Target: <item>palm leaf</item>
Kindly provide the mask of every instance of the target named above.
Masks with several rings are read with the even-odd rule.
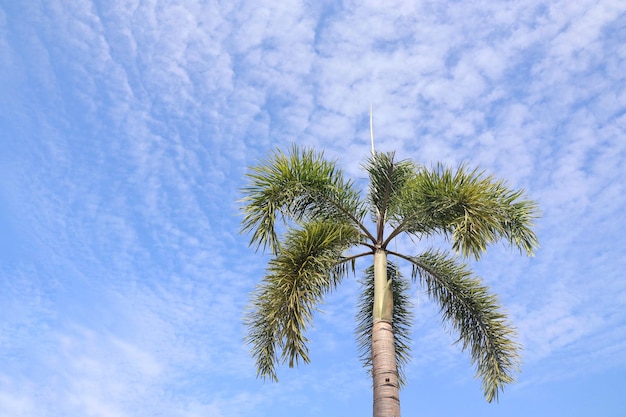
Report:
[[[244,321],[249,331],[246,340],[251,346],[252,355],[256,360],[259,377],[277,379],[275,369],[278,363],[287,363],[291,368],[300,361],[309,362],[307,339],[304,335],[313,318],[314,311],[325,295],[334,288],[349,269],[341,266],[342,252],[360,240],[360,234],[353,226],[331,222],[318,221],[308,223],[299,229],[291,229],[287,234],[280,251],[269,263],[268,273],[259,287],[253,294],[250,309]]]
[[[503,238],[521,251],[531,255],[538,245],[536,236],[532,230],[534,219],[538,216],[536,203],[525,199],[523,190],[515,191],[508,188],[504,182],[498,181],[478,170],[468,171],[463,165],[455,172],[439,164],[434,170],[421,169],[418,173],[404,189],[405,193],[402,200],[405,204],[402,215],[403,223],[392,235],[405,231],[420,237],[424,234],[439,232],[452,238],[454,250],[465,256],[474,256],[477,260],[490,244]]]
[[[360,224],[365,212],[358,193],[354,188],[352,182],[344,179],[343,174],[337,167],[335,162],[325,160],[323,154],[306,148],[301,150],[294,145],[290,154],[285,154],[277,149],[269,158],[253,168],[247,175],[249,183],[241,190],[245,196],[241,201],[244,216],[241,229],[244,233],[251,232],[251,245],[265,249],[269,246],[272,253],[277,253],[280,246],[276,223],[279,218],[284,222],[294,221],[298,222],[313,219],[342,219],[350,221],[364,229]]]
[[[477,370],[476,376],[482,379],[482,385],[486,399],[490,402],[497,398],[504,385],[514,381],[513,373],[519,370],[520,346],[515,340],[516,332],[507,322],[507,317],[501,309],[496,296],[490,293],[487,287],[483,285],[480,279],[472,275],[467,266],[440,252],[429,251],[419,256],[411,258],[414,278],[419,277],[421,283],[427,290],[430,298],[439,304],[443,321],[449,324],[459,336],[457,342],[461,342],[463,350],[469,348],[471,359]]]
[[[401,202],[403,194],[402,192],[405,185],[415,174],[417,168],[413,162],[409,160],[396,161],[394,153],[377,153],[370,158],[364,166],[369,175],[370,185],[369,200],[370,198],[373,220],[380,226],[384,225],[389,219],[394,217],[397,213],[397,207]],[[379,229],[379,234],[378,238],[382,239],[382,229]]]

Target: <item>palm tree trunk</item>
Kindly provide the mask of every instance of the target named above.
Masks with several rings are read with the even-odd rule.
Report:
[[[377,249],[374,258],[374,268],[375,282],[372,339],[373,403],[373,417],[400,417],[399,385],[392,322],[393,314],[393,296],[391,283],[387,277],[387,253],[382,249]]]

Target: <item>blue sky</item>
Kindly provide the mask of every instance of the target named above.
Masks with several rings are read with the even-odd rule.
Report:
[[[437,310],[416,287],[413,361],[407,371],[409,384],[401,393],[405,416],[622,416],[626,407],[626,208],[626,3],[621,0],[531,1],[322,1],[0,0],[0,417],[139,417],[143,416],[218,417],[354,416],[371,414],[370,381],[358,362],[353,333],[358,279],[349,279],[327,301],[310,334],[312,365],[280,369],[278,385],[257,380],[240,321],[250,293],[263,274],[267,257],[247,248],[248,237],[239,235],[238,197],[246,169],[275,148],[295,143],[322,148],[354,178],[363,178],[359,165],[369,153],[368,111],[372,102],[377,149],[428,164],[440,161],[453,166],[466,162],[501,177],[539,202],[544,216],[536,222],[541,248],[533,259],[524,257],[497,245],[474,268],[501,297],[525,347],[523,368],[516,384],[508,387],[497,404],[486,404],[468,358],[440,326]]]

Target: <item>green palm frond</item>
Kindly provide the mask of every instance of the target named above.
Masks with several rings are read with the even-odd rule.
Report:
[[[498,393],[507,384],[514,380],[513,374],[519,370],[520,346],[515,340],[516,332],[507,322],[507,318],[500,306],[495,295],[491,294],[479,278],[473,275],[466,265],[445,254],[434,251],[429,251],[421,255],[410,259],[413,264],[413,278],[419,277],[421,284],[427,289],[429,296],[440,305],[440,311],[444,322],[450,324],[453,330],[459,334],[458,342],[462,344],[463,350],[469,348],[471,359],[477,370],[476,376],[481,378],[486,399],[490,402],[498,397]]]
[[[414,177],[417,168],[413,162],[409,160],[396,161],[394,153],[377,153],[367,161],[364,167],[369,172],[370,186],[369,196],[374,217],[380,216],[380,224],[384,224],[387,220],[397,214],[397,206],[401,203],[402,195],[402,190],[408,180]]]
[[[305,221],[309,219],[340,219],[360,225],[365,213],[359,194],[355,189],[352,182],[344,179],[342,171],[338,169],[335,162],[324,159],[323,153],[317,153],[310,149],[300,149],[294,145],[290,154],[285,154],[277,149],[269,158],[253,168],[247,175],[249,183],[241,190],[245,196],[241,201],[244,216],[241,229],[243,233],[252,232],[250,244],[265,249],[269,246],[272,253],[277,253],[280,245],[276,223],[278,218],[284,221]]]
[[[538,216],[536,203],[524,198],[523,190],[515,191],[508,188],[504,182],[498,181],[478,170],[468,171],[463,165],[455,172],[438,164],[434,170],[421,169],[404,191],[404,222],[399,230],[420,235],[426,233],[439,232],[452,236],[452,248],[466,257],[471,255],[478,259],[490,243],[504,239],[521,251],[531,255],[538,246],[538,241],[532,229],[534,219]]]
[[[411,357],[410,343],[411,329],[413,321],[412,303],[410,297],[410,282],[402,276],[396,263],[388,262],[387,269],[387,277],[392,280],[393,302],[393,326],[397,368],[400,385],[406,385],[406,378],[404,369]],[[364,279],[360,280],[362,291],[359,300],[357,316],[357,326],[355,334],[359,351],[359,356],[364,367],[371,373],[372,367],[371,349],[373,320],[372,315],[374,300],[374,267],[372,266],[366,270]]]
[[[341,266],[342,253],[359,241],[360,235],[357,229],[350,225],[343,225],[332,222],[319,221],[307,223],[300,229],[292,229],[288,232],[279,252],[269,263],[268,273],[260,286],[252,295],[251,308],[244,321],[249,330],[246,340],[251,346],[252,355],[256,360],[259,376],[276,380],[275,368],[278,363],[287,363],[291,368],[301,360],[309,363],[307,339],[304,335],[312,320],[315,309],[326,294],[334,288],[350,268]]]

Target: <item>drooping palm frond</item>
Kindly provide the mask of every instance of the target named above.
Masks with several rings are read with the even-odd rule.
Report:
[[[420,169],[409,185],[404,189],[405,193],[402,200],[405,204],[403,211],[404,221],[397,232],[404,231],[418,235],[439,232],[452,236],[453,249],[465,256],[474,256],[477,260],[491,243],[504,239],[521,251],[531,255],[538,246],[538,241],[532,229],[534,219],[538,216],[536,203],[525,199],[523,190],[515,191],[508,188],[504,182],[498,181],[478,170],[468,171],[463,165],[455,172],[438,164],[433,170]]]
[[[256,359],[258,375],[264,378],[277,379],[275,370],[277,363],[287,363],[291,368],[301,360],[309,363],[307,341],[305,333],[311,322],[316,307],[327,293],[333,289],[349,269],[339,266],[344,251],[358,242],[361,237],[359,231],[354,226],[325,221],[306,222],[301,229],[291,229],[287,234],[279,252],[269,263],[268,273],[259,287],[252,295],[251,308],[244,321],[249,331],[246,341],[251,345],[252,356]]]
[[[266,160],[255,166],[247,176],[249,181],[242,191],[245,196],[241,201],[244,216],[241,232],[252,232],[250,244],[265,249],[269,247],[273,254],[278,252],[280,243],[275,224],[279,218],[286,222],[291,220],[300,221],[311,219],[343,219],[361,227],[362,231],[367,231],[361,224],[365,212],[359,193],[355,190],[352,182],[344,178],[342,171],[338,169],[335,162],[326,160],[321,152],[315,152],[310,149],[300,149],[294,145],[290,154],[284,154],[278,149]]]
[[[398,378],[401,385],[407,384],[404,369],[411,357],[410,346],[411,329],[413,320],[412,303],[410,297],[410,282],[401,275],[397,264],[388,261],[387,270],[387,278],[392,280],[393,304],[393,326],[396,357],[396,364],[398,372]],[[372,266],[366,269],[364,279],[360,280],[362,291],[359,299],[357,317],[357,327],[355,333],[359,351],[359,356],[364,367],[371,373],[372,369],[372,361],[371,350],[373,321],[372,316],[374,301],[374,267]]]
[[[413,265],[413,273],[414,279],[418,277],[422,286],[427,289],[429,297],[439,304],[443,321],[449,324],[459,336],[458,340],[462,345],[463,350],[469,349],[472,362],[476,367],[476,376],[482,379],[482,385],[486,399],[490,402],[497,398],[504,385],[514,381],[514,373],[519,370],[520,346],[515,340],[515,330],[507,322],[507,318],[496,298],[478,277],[474,276],[466,265],[443,253],[435,251],[429,251],[419,256],[410,258],[406,257]]]

